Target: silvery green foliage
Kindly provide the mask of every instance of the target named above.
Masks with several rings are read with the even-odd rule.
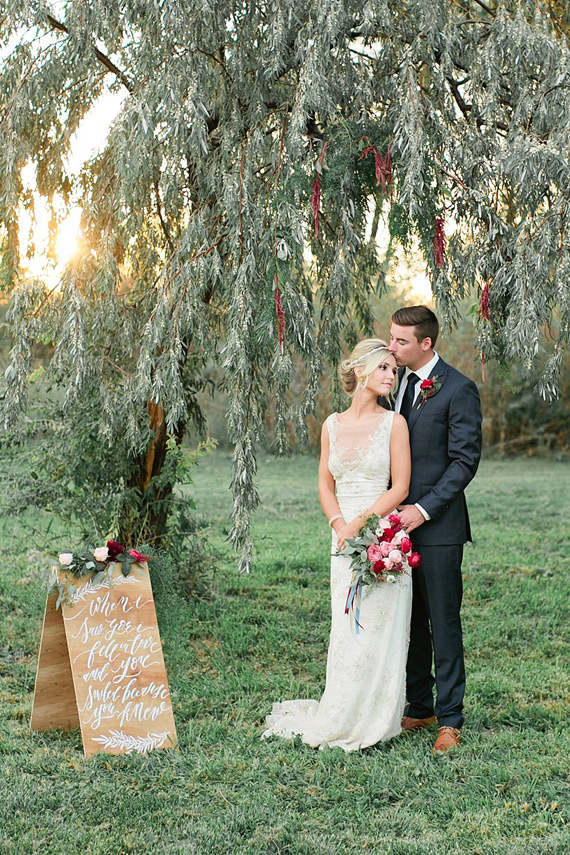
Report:
[[[241,569],[251,563],[250,521],[258,499],[254,484],[256,447],[268,397],[276,398],[277,449],[286,451],[286,427],[291,418],[300,430],[316,396],[322,359],[336,366],[343,345],[372,327],[366,299],[381,262],[366,232],[373,211],[387,217],[392,235],[406,244],[414,233],[420,239],[440,313],[448,325],[456,320],[458,299],[489,284],[490,320],[480,319],[481,347],[487,358],[522,359],[531,371],[542,363],[544,328],[555,338],[555,351],[542,367],[541,391],[555,396],[569,332],[570,71],[567,39],[536,0],[413,0],[171,0],[53,0],[7,0],[0,21],[0,42],[6,44],[0,74],[0,218],[3,230],[3,263],[11,274],[14,345],[4,393],[4,420],[13,430],[25,406],[33,343],[39,338],[56,344],[50,373],[66,390],[69,405],[85,394],[99,399],[101,442],[127,437],[134,454],[145,451],[146,402],[157,402],[165,409],[169,430],[180,437],[192,409],[187,370],[205,355],[223,364],[231,397],[228,420],[235,447],[232,541],[242,549]],[[38,189],[49,199],[56,193],[83,206],[84,256],[67,271],[58,292],[20,280],[17,264],[18,211],[24,195],[20,170],[29,161],[35,164]],[[68,176],[65,159],[71,137],[88,109],[110,87],[126,93],[104,150],[75,178]],[[394,182],[390,193],[377,185],[373,159],[360,157],[368,142],[384,157],[391,143]],[[296,355],[307,363],[309,382],[304,400],[290,406],[286,398]],[[443,266],[435,265],[434,223],[443,216],[449,242]],[[322,181],[319,233],[315,236],[311,199],[315,179]],[[274,299],[277,284],[285,316],[285,339],[281,348]]]

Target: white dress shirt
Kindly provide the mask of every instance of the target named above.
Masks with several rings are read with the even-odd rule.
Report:
[[[434,356],[430,361],[420,368],[413,371],[408,367],[406,368],[396,396],[395,407],[396,412],[400,412],[401,403],[408,384],[408,377],[410,373],[414,373],[419,378],[416,384],[413,406],[414,406],[420,390],[421,382],[429,377],[433,370],[439,358],[438,354],[434,350]],[[427,521],[431,519],[430,515],[425,510],[419,503],[415,503],[415,505]]]
[[[419,393],[421,382],[429,377],[433,370],[439,358],[438,354],[434,350],[434,356],[430,361],[420,368],[413,371],[408,367],[406,368],[396,396],[395,407],[396,412],[400,412],[401,404],[403,396],[407,387],[409,374],[413,373],[419,378],[417,382],[414,397],[414,403]]]

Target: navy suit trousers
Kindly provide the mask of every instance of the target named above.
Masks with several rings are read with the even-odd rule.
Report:
[[[404,714],[416,718],[426,718],[436,714],[439,725],[461,728],[464,718],[462,713],[465,688],[465,673],[460,612],[462,597],[462,581],[461,568],[463,544],[416,547],[422,558],[420,567],[413,570],[413,596],[410,645],[407,667],[407,692],[408,704]],[[437,702],[434,711],[433,696],[434,683],[436,687]],[[432,673],[433,659],[435,659],[435,680]]]

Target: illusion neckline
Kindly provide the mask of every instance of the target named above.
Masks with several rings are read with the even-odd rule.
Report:
[[[384,416],[387,411],[385,410],[379,413],[372,417],[363,421],[358,421],[350,423],[347,423],[340,420],[340,415],[342,414],[337,413],[335,414],[338,422],[342,425],[347,426],[353,426],[355,427],[359,425],[364,425]]]

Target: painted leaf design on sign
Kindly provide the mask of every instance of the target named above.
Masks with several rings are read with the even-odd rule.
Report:
[[[169,737],[169,733],[165,732],[158,734],[152,733],[148,733],[146,737],[139,737],[124,733],[123,731],[111,730],[108,735],[104,734],[93,739],[93,741],[101,744],[106,749],[118,748],[128,753],[134,752],[141,753],[146,753],[162,746]]]

